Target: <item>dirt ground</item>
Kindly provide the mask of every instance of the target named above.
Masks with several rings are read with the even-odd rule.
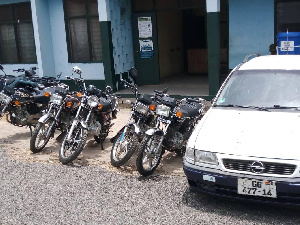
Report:
[[[28,127],[17,127],[7,122],[4,116],[0,121],[0,148],[6,149],[11,159],[21,161],[40,163],[61,164],[59,161],[58,151],[60,147],[60,143],[56,139],[61,132],[55,132],[55,136],[51,139],[42,152],[34,154],[30,150],[30,131]],[[112,126],[112,130],[109,134],[104,143],[104,149],[102,150],[100,145],[95,142],[92,136],[88,138],[86,145],[76,161],[75,160],[71,166],[81,167],[82,166],[99,166],[108,170],[109,170],[126,175],[139,175],[135,167],[136,154],[123,166],[119,168],[113,167],[110,163],[110,154],[112,145],[109,139],[115,135],[119,129],[121,129],[126,123],[129,117],[130,109],[124,104],[126,106],[121,106],[117,116],[117,119],[113,120],[114,125]],[[178,156],[174,153],[166,152],[163,157],[158,168],[157,168],[154,174],[161,175],[184,176],[182,165],[182,157]]]

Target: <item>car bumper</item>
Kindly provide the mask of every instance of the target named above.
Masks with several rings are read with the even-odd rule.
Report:
[[[185,163],[183,168],[189,184],[191,190],[199,192],[205,194],[213,195],[221,197],[228,197],[234,199],[244,200],[268,203],[294,205],[300,206],[300,182],[290,182],[278,181],[276,182],[277,198],[262,197],[258,196],[242,195],[237,193],[238,178],[248,178],[243,175],[240,177],[236,176],[226,175],[216,173],[204,171],[189,167]],[[202,179],[205,174],[210,177],[214,177],[214,181],[210,181]]]

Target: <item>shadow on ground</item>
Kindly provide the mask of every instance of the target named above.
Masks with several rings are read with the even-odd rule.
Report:
[[[59,161],[59,152],[61,140],[57,141],[56,138],[59,136],[60,132],[56,131],[53,139],[51,139],[42,152],[34,154],[30,151],[30,130],[26,127],[17,127],[10,124],[4,120],[0,120],[0,124],[2,132],[0,132],[0,147],[5,148],[7,151],[10,157],[16,160],[42,163],[61,164]],[[112,146],[110,140],[126,123],[130,113],[130,108],[122,108],[118,115],[116,120],[113,120],[114,124],[111,131],[105,141],[102,149],[101,145],[94,141],[93,136],[89,137],[83,150],[76,160],[68,166],[78,167],[87,166],[100,166],[117,173],[129,175],[139,175],[135,167],[136,154],[123,166],[116,168],[110,164],[110,154]],[[183,176],[182,163],[182,158],[170,152],[164,153],[164,155],[159,166],[153,175],[166,175]]]

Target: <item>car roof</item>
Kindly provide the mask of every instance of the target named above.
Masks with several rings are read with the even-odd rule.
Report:
[[[241,65],[241,67],[237,70],[300,70],[300,55],[267,55],[265,56],[260,56],[253,58],[247,62]]]

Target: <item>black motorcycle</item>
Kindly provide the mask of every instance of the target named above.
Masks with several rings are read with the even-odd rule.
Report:
[[[6,74],[6,73],[2,65],[0,63],[0,70],[4,73],[0,75],[0,91],[2,91],[5,85],[6,81],[11,79],[16,77],[14,75],[10,75]]]
[[[118,167],[124,165],[132,156],[138,147],[139,144],[143,137],[146,130],[155,125],[155,113],[150,110],[151,105],[153,108],[159,102],[161,98],[167,92],[167,88],[163,91],[155,91],[155,94],[153,96],[145,94],[140,94],[137,87],[134,83],[130,83],[124,80],[121,80],[125,88],[128,87],[133,91],[135,98],[135,102],[131,102],[132,108],[127,124],[110,140],[113,144],[111,151],[110,159],[113,166]],[[130,70],[130,76],[134,79],[136,76],[136,70]]]
[[[96,142],[100,143],[103,149],[103,143],[109,132],[112,125],[112,119],[116,117],[118,101],[118,97],[111,93],[111,88],[107,87],[105,92],[103,92],[92,85],[86,86],[84,81],[81,77],[81,70],[77,67],[73,68],[73,72],[79,74],[81,78],[76,78],[68,77],[68,79],[72,79],[81,84],[83,91],[80,97],[80,104],[76,112],[76,114],[67,131],[59,151],[59,159],[62,164],[67,164],[71,162],[76,159],[83,149],[87,139],[88,134],[93,134]]]
[[[34,153],[41,152],[47,144],[50,138],[54,136],[54,132],[59,129],[63,133],[66,131],[76,114],[76,112],[80,102],[78,98],[75,93],[69,92],[69,87],[64,84],[60,84],[55,90],[54,93],[50,93],[50,100],[47,109],[42,117],[38,121],[38,123],[34,130],[30,140],[30,150]],[[61,87],[60,90],[58,87]]]
[[[193,130],[196,123],[203,116],[204,104],[202,104],[203,99],[197,99],[185,98],[180,101],[177,100],[168,96],[163,96],[160,104],[157,105],[156,110],[156,125],[145,132],[145,135],[140,145],[136,161],[137,170],[141,175],[146,176],[151,175],[155,170],[159,164],[163,154],[164,154],[165,150],[174,151],[180,155],[184,155],[186,143]]]
[[[3,117],[6,113],[6,118],[8,122],[16,126],[29,126],[32,136],[32,129],[38,122],[39,118],[43,115],[43,111],[46,110],[50,99],[50,93],[54,92],[58,87],[53,85],[53,82],[45,87],[46,81],[44,83],[38,82],[32,80],[33,78],[38,79],[34,72],[36,68],[31,68],[30,70],[20,69],[13,71],[18,72],[23,72],[25,73],[17,76],[11,76],[7,78],[2,79],[3,83],[3,89],[0,93],[0,117]]]

